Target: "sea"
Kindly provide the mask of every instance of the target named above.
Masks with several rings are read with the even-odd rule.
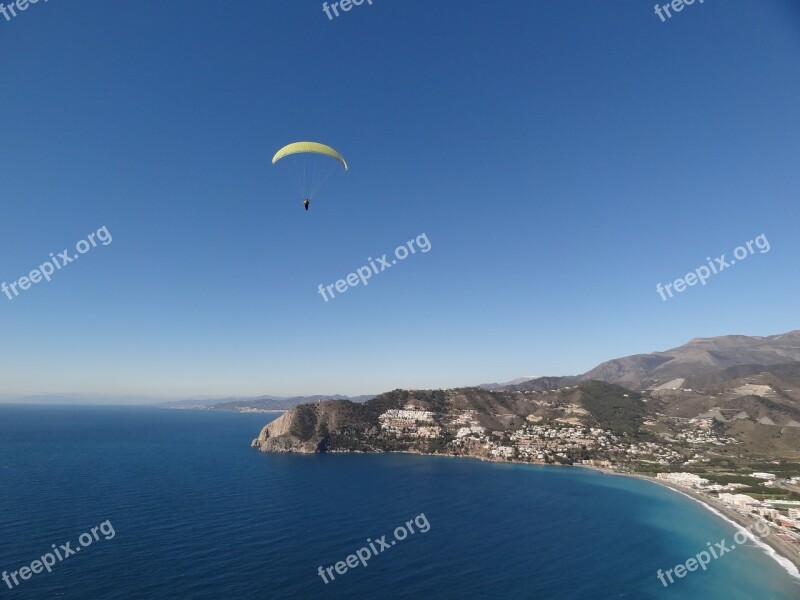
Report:
[[[753,543],[735,544],[736,528],[696,502],[655,483],[578,468],[493,463],[470,459],[400,454],[339,454],[317,455],[264,454],[250,448],[250,442],[275,415],[113,406],[0,405],[0,571],[11,583],[0,580],[0,599],[413,599],[552,599],[799,600],[800,581]],[[706,565],[662,583],[656,573],[672,569],[723,540],[728,550]]]

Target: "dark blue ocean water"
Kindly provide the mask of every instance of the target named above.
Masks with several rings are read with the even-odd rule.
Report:
[[[800,585],[758,548],[742,546],[664,589],[655,571],[671,568],[707,548],[706,543],[732,538],[736,530],[695,503],[652,483],[576,469],[499,464],[460,459],[398,455],[267,456],[248,447],[269,416],[120,407],[45,407],[0,405],[0,571],[15,571],[69,540],[74,549],[81,534],[108,520],[116,534],[108,541],[102,534],[79,552],[12,589],[0,581],[0,598],[136,599],[425,598],[613,599],[798,600]],[[394,539],[393,531],[423,513],[415,532],[376,556],[325,584],[317,568],[332,566],[386,533],[386,543]]]

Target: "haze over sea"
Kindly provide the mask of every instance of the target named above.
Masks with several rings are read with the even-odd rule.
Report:
[[[284,455],[258,453],[248,446],[270,415],[125,407],[0,405],[0,570],[16,571],[50,550],[110,519],[116,537],[98,542],[11,590],[0,587],[0,598],[112,598],[196,599],[243,598],[534,598],[538,599],[701,598],[708,600],[795,600],[800,597],[800,585],[758,547],[739,547],[665,589],[655,576],[658,569],[669,569],[704,550],[707,543],[733,538],[734,528],[689,499],[649,482],[573,468],[538,467],[408,455]],[[316,568],[331,566],[384,534],[423,512],[431,525],[425,534],[419,532],[325,585]]]

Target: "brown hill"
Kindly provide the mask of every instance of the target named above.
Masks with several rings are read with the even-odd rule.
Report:
[[[772,365],[800,361],[800,329],[789,333],[764,337],[735,335],[710,338],[696,338],[684,345],[667,351],[636,355],[607,361],[580,376],[581,380],[599,380],[641,387],[657,382],[663,382],[678,378],[685,378],[700,374],[742,365]]]

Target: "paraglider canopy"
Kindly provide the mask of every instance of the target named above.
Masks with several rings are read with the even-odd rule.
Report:
[[[347,172],[348,166],[342,155],[330,146],[316,142],[311,142],[305,141],[303,142],[295,142],[287,145],[277,151],[272,160],[272,164],[274,164],[283,157],[293,154],[302,153],[314,153],[329,156],[339,161]]]
[[[286,160],[290,163],[289,171],[293,177],[299,193],[303,199],[313,198],[318,190],[322,188],[337,171],[340,173],[337,163],[343,167],[345,172],[349,169],[343,156],[336,150],[330,146],[318,142],[306,141],[301,141],[289,144],[279,149],[272,158],[273,165],[285,158],[295,154],[295,156]]]

